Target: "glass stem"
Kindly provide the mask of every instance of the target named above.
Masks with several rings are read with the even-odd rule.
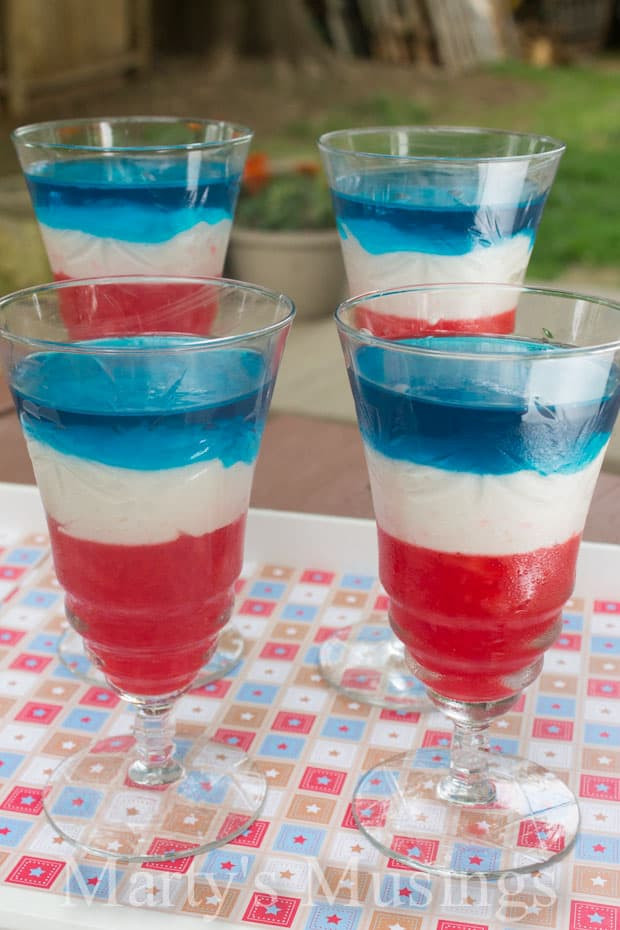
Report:
[[[137,757],[129,767],[129,776],[134,783],[148,787],[160,786],[173,783],[184,775],[184,769],[182,765],[174,756],[175,747],[173,739],[174,727],[170,718],[172,707],[168,705],[151,706],[143,705],[138,707],[134,727],[134,734],[136,741],[135,750]]]
[[[449,772],[439,784],[439,794],[445,800],[463,804],[488,804],[495,800],[495,788],[488,775],[488,759],[489,749],[486,734],[487,725],[469,726],[456,722],[452,743]]]

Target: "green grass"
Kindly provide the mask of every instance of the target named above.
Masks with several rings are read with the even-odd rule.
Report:
[[[345,107],[341,103],[329,108],[318,118],[290,123],[279,136],[275,146],[289,150],[294,145],[311,153],[319,133],[346,126],[414,124],[444,124],[475,125],[528,131],[555,136],[568,144],[547,204],[529,270],[530,278],[551,279],[577,264],[589,269],[616,268],[620,280],[620,59],[602,59],[588,66],[539,69],[518,62],[497,66],[475,74],[437,82],[420,102],[415,95],[416,81],[412,78],[412,94],[393,94],[381,89]]]

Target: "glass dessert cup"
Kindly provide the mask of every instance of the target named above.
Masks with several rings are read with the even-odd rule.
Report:
[[[235,584],[241,571],[245,524],[255,463],[278,367],[294,311],[288,298],[254,286],[218,278],[189,279],[144,276],[64,282],[27,289],[0,300],[0,348],[46,514],[55,570],[65,594],[65,613],[109,686],[136,711],[133,733],[110,733],[55,768],[44,798],[44,811],[56,831],[75,846],[106,857],[149,863],[188,856],[223,844],[246,829],[260,812],[266,791],[263,775],[238,748],[199,737],[174,741],[171,714],[176,700],[194,686],[233,610]],[[165,287],[191,283],[194,305],[210,317],[209,330],[172,330],[178,307]],[[117,297],[126,303],[133,294],[141,302],[143,329],[119,335],[99,321],[99,310],[107,317]],[[62,314],[65,293],[83,310],[83,321],[69,331]]]
[[[365,295],[342,303],[336,316],[366,456],[378,532],[379,575],[389,598],[388,614],[394,634],[402,642],[410,669],[425,684],[431,703],[455,724],[450,754],[420,750],[386,760],[361,777],[354,793],[353,816],[362,831],[385,855],[420,870],[442,875],[497,877],[505,873],[534,871],[568,851],[579,826],[579,809],[573,793],[560,777],[526,760],[490,751],[485,733],[491,722],[508,711],[542,668],[544,654],[561,632],[561,609],[572,593],[581,533],[620,402],[620,305],[569,293],[491,284],[461,284],[418,287]],[[449,308],[472,307],[489,314],[506,303],[515,309],[511,333],[461,333],[431,327]],[[391,340],[370,333],[360,307],[381,315],[405,304],[427,335]]]
[[[339,130],[322,135],[318,144],[331,188],[350,295],[414,285],[484,281],[518,284],[523,281],[544,207],[565,145],[548,137],[480,128],[403,126]],[[390,632],[379,642],[372,642],[370,629],[361,625],[346,639],[325,640],[320,653],[321,672],[328,682],[354,699],[409,711],[430,708],[407,664],[402,644]],[[501,303],[483,317],[476,306],[447,307],[445,319],[434,319],[430,327],[452,331],[511,332],[515,308]],[[360,304],[356,313],[365,318],[363,323],[376,337],[401,338],[420,334],[418,320],[409,316],[406,301],[393,300],[390,312],[374,313],[373,306]]]
[[[61,281],[87,277],[130,275],[221,276],[241,178],[252,136],[250,129],[223,121],[169,117],[117,117],[56,121],[20,126],[12,135],[55,280]],[[193,302],[191,283],[163,281],[159,286],[163,296],[176,301],[178,318],[167,321],[173,331],[207,331],[213,306]],[[139,331],[140,302],[126,288],[119,291],[106,312],[100,310],[98,322],[107,334]],[[242,637],[228,637],[204,668],[202,683],[222,676],[238,662],[244,647]],[[59,658],[80,677],[96,678],[79,640],[69,634],[59,643]],[[69,333],[80,325],[82,308],[70,290],[63,294],[61,309]]]

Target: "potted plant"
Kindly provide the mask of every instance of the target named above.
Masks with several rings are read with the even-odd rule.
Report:
[[[227,255],[226,274],[230,277],[259,284],[283,292],[294,300],[300,317],[314,317],[331,314],[345,293],[345,276],[338,234],[336,229],[329,190],[318,162],[300,161],[279,163],[270,161],[264,154],[254,154],[247,159]]]

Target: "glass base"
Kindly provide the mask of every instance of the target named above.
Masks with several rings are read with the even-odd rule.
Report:
[[[226,626],[219,635],[216,651],[208,663],[204,664],[191,688],[197,688],[226,676],[241,660],[245,645],[242,635]],[[105,677],[96,667],[86,653],[83,639],[73,628],[69,627],[62,633],[58,643],[57,652],[60,662],[78,678],[90,683],[108,686]]]
[[[319,652],[319,667],[322,677],[339,692],[357,701],[385,708],[392,708],[409,712],[430,711],[432,707],[421,682],[413,676],[406,663],[404,647],[385,623],[372,624],[360,623],[352,626],[347,637],[336,633],[324,641]]]
[[[221,846],[247,830],[262,810],[267,790],[265,777],[241,751],[213,741],[202,740],[193,744],[185,752],[182,739],[177,742],[178,757],[182,762],[183,775],[171,784],[147,788],[130,781],[128,770],[135,757],[131,753],[136,741],[131,734],[105,738],[84,751],[69,757],[58,766],[50,777],[43,803],[45,814],[59,836],[79,849],[104,858],[129,862],[165,862],[190,857]]]
[[[491,752],[487,754],[490,779],[495,788],[495,800],[489,804],[462,804],[441,800],[442,783],[448,771],[446,759],[438,751],[430,763],[434,768],[421,768],[422,763],[429,764],[427,756],[421,761],[419,751],[387,759],[362,776],[354,792],[353,816],[362,833],[395,864],[400,863],[431,874],[445,876],[498,878],[509,873],[534,872],[567,853],[575,839],[579,825],[579,808],[573,793],[558,776],[527,760]]]

